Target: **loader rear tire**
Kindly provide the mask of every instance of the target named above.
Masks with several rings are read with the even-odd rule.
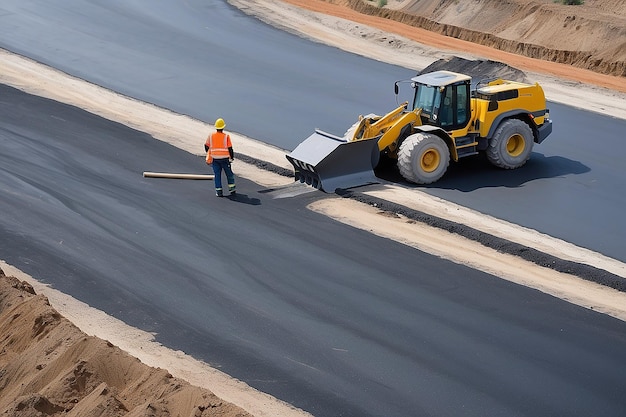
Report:
[[[450,159],[450,154],[448,146],[441,138],[436,135],[427,133],[416,133],[406,138],[400,146],[398,154],[398,167],[401,174],[407,181],[419,184],[427,184],[432,183],[440,179],[445,173],[449,165]]]
[[[529,125],[521,120],[517,119],[509,119],[502,122],[496,130],[494,135],[489,141],[489,145],[486,151],[487,158],[495,166],[506,169],[513,169],[518,168],[525,164],[530,157],[532,151],[534,139],[533,133]]]

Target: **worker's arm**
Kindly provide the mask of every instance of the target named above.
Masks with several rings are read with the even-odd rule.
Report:
[[[229,147],[228,149],[231,161],[232,160],[234,160],[234,152],[232,147]]]

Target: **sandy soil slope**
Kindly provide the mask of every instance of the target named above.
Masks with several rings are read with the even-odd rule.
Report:
[[[228,0],[238,7],[286,29],[301,33],[345,49],[353,48],[352,43],[359,40],[369,41],[369,47],[364,46],[354,52],[413,68],[424,68],[423,59],[435,56],[441,57],[445,52],[490,59],[505,63],[527,72],[552,76],[555,82],[579,82],[583,84],[601,86],[611,91],[626,93],[626,80],[624,71],[603,71],[599,60],[580,58],[589,65],[574,66],[570,61],[557,59],[546,53],[540,53],[541,47],[531,48],[530,40],[519,41],[527,50],[527,55],[522,54],[515,48],[496,49],[497,43],[484,40],[490,37],[485,33],[470,37],[461,35],[461,30],[447,30],[441,24],[421,25],[418,12],[428,13],[433,18],[448,22],[454,17],[454,27],[469,26],[481,26],[486,13],[477,14],[477,9],[459,11],[459,5],[480,4],[491,13],[507,15],[507,7],[514,5],[521,10],[516,12],[518,17],[542,5],[546,8],[556,9],[560,12],[547,19],[536,10],[524,19],[531,28],[533,40],[543,33],[543,43],[550,46],[554,42],[563,45],[571,39],[584,39],[586,44],[604,46],[595,54],[610,55],[616,62],[616,68],[622,68],[626,60],[626,14],[624,2],[620,0],[588,0],[585,7],[556,5],[549,0],[515,0],[504,2],[497,0],[477,0],[470,2],[460,2],[452,0],[390,0],[388,8],[380,9],[372,5],[377,2],[362,0],[283,0],[279,2],[270,2],[262,0]],[[604,18],[597,25],[602,31],[583,24],[575,36],[560,29],[555,33],[545,28],[554,27],[556,19],[564,20],[558,25],[570,25],[569,21],[588,21],[588,15]],[[311,14],[302,20],[298,20],[298,10],[289,9],[289,5],[322,15]],[[330,37],[328,32],[342,31],[344,44],[337,42],[338,36]],[[591,3],[602,3],[603,7],[591,7]],[[616,4],[613,12],[607,3]],[[383,51],[372,47],[383,46]],[[465,24],[463,18],[473,22]],[[280,18],[283,9],[287,13]],[[271,8],[272,14],[264,13]],[[316,26],[322,19],[323,25]],[[328,17],[344,19],[339,21]],[[538,27],[542,30],[538,31],[532,29]],[[506,35],[512,38],[513,32]]]
[[[0,273],[0,414],[14,416],[176,416],[301,416],[306,414],[231,381],[211,370],[186,358],[184,353],[150,348],[150,336],[108,325],[110,318],[98,319],[95,313],[48,289],[36,287],[38,295],[33,294],[32,285]],[[233,4],[274,24],[330,44],[337,44],[368,56],[418,69],[450,54],[494,59],[531,73],[530,78],[540,78],[549,97],[626,118],[626,96],[612,90],[626,91],[624,79],[566,65],[529,58],[430,32],[381,17],[363,15],[348,7],[349,2],[340,0],[246,0],[230,0]],[[30,92],[75,105],[138,129],[194,153],[210,125],[108,92],[35,63],[0,51],[0,81]],[[511,271],[503,272],[501,255],[494,254],[482,260],[472,256],[476,268],[503,273],[507,279],[516,280],[514,269],[536,268],[536,282],[519,282],[626,321],[625,295],[563,274],[557,274],[507,258]],[[391,216],[383,229],[395,231],[393,236],[385,236],[442,256],[448,246],[469,247],[468,242],[453,243],[455,238]],[[381,213],[370,207],[363,208],[354,202],[336,199],[311,207],[360,228],[377,223]],[[459,2],[390,0],[390,7],[412,13],[424,13],[449,25],[462,26],[461,15],[473,24],[466,9],[455,13],[437,6],[446,2],[451,8]],[[284,152],[237,135],[238,148],[244,153],[278,164],[285,163]],[[281,178],[240,162],[236,165],[237,174],[268,186],[291,183],[291,179]],[[442,244],[432,248],[421,246],[413,240],[423,232]],[[600,266],[617,274],[625,274],[624,264],[612,265],[610,260],[597,258]],[[621,0],[587,1],[589,5],[612,4],[623,17],[625,7]],[[404,201],[406,191],[389,188],[383,197],[390,200]],[[496,1],[476,0],[470,4],[535,4],[529,0]],[[499,31],[497,36],[513,38],[524,28],[510,26]],[[423,195],[418,198],[426,207],[440,204]],[[545,237],[533,235],[533,246],[541,243]],[[558,249],[564,242],[548,242],[548,246]],[[354,213],[349,219],[340,219],[339,215],[346,212]],[[596,255],[572,253],[588,260]],[[585,18],[576,15],[576,22],[586,22]],[[319,10],[322,14],[313,14],[308,9]],[[508,235],[522,235],[518,229]],[[468,263],[467,258],[455,262]],[[383,230],[371,230],[382,235]]]
[[[208,417],[212,416],[245,417],[251,415],[240,408],[222,400],[206,389],[201,389],[173,376],[165,369],[149,367],[107,341],[86,335],[53,308],[45,296],[36,294],[32,286],[14,277],[7,277],[0,268],[0,371],[0,411],[10,417],[33,416],[49,416],[86,417],[151,416],[155,417],[178,416]]]
[[[227,0],[243,11],[279,28],[307,38],[374,59],[420,71],[435,61],[457,56],[469,59],[491,60],[503,63],[525,72],[530,82],[539,82],[545,91],[548,100],[626,119],[626,78],[607,75],[565,64],[537,59],[498,50],[493,48],[446,36],[382,17],[362,14],[344,5],[347,0],[284,0],[280,1],[258,0]]]
[[[378,1],[358,0],[325,0],[330,3],[344,5],[358,12],[373,16],[377,16],[428,30],[432,32],[532,58],[566,64],[604,74],[625,77],[626,73],[626,3],[620,0],[587,0],[581,5],[564,5],[552,0],[477,0],[460,2],[455,0],[389,0],[386,7],[378,7]]]

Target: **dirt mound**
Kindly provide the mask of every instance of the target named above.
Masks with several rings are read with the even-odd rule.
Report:
[[[389,0],[387,7],[378,7],[376,2],[365,0],[324,0],[330,3],[343,5],[364,14],[382,17],[444,35],[525,56],[574,66],[613,76],[626,76],[626,2],[619,0],[587,0],[584,5],[570,6],[555,3],[551,0],[474,0],[470,2],[461,2],[454,0]]]
[[[499,78],[514,81],[528,83],[528,80],[524,72],[503,63],[490,60],[470,60],[459,57],[452,57],[447,59],[440,59],[434,62],[422,70],[421,73],[426,73],[441,70],[446,70],[466,74],[472,77],[472,84],[474,85],[482,80],[491,80]]]
[[[153,417],[182,416],[207,417],[211,416],[234,417],[251,416],[247,412],[220,399],[210,392],[173,377],[165,370],[148,366],[106,341],[86,335],[51,307],[46,297],[37,294],[29,284],[8,276],[0,269],[0,374],[0,414],[15,417],[39,416],[94,417],[149,416]]]

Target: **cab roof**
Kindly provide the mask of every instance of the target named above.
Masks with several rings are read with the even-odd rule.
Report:
[[[433,72],[419,75],[411,79],[412,81],[423,84],[437,87],[444,86],[460,82],[471,80],[470,76],[449,71],[441,70]]]

